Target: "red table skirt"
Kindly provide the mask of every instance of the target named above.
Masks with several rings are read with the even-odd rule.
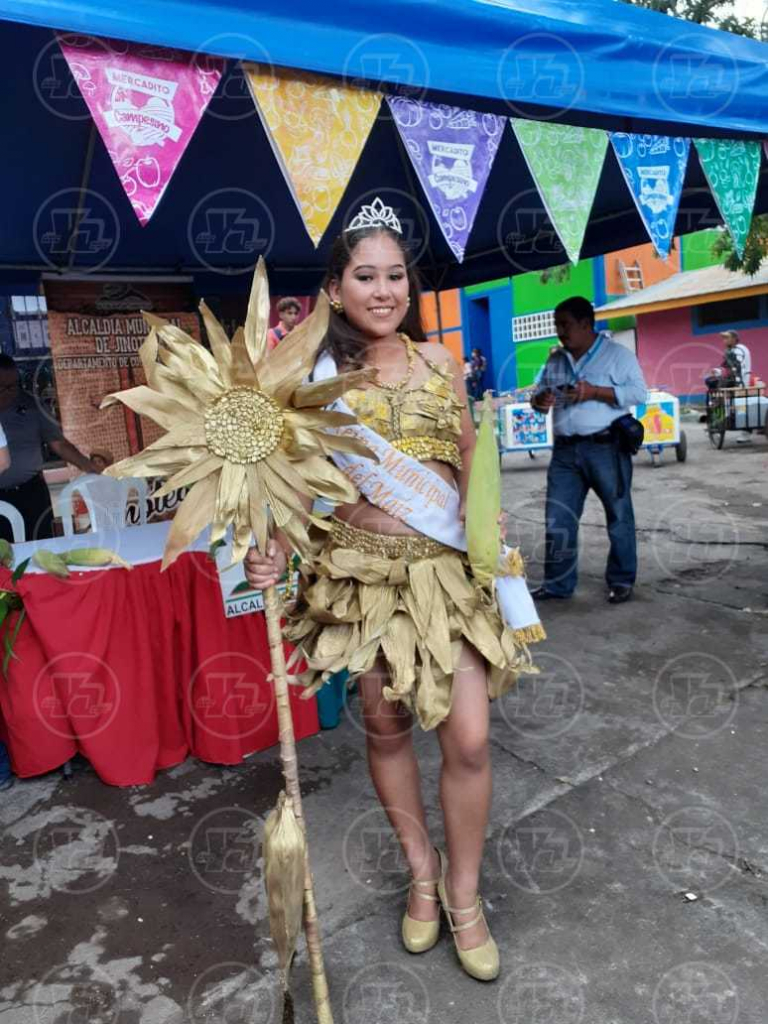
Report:
[[[120,786],[152,782],[156,771],[182,762],[189,754],[211,763],[238,764],[246,754],[274,745],[279,738],[273,688],[267,679],[270,666],[265,620],[261,613],[226,619],[215,571],[204,554],[185,554],[163,574],[157,562],[126,569],[74,574],[67,581],[40,574],[25,575],[17,585],[28,614],[19,632],[7,679],[0,678],[0,708],[13,769],[21,778],[54,770],[80,750],[104,782]],[[297,739],[319,731],[316,700],[303,701],[291,687],[291,702]],[[9,588],[10,573],[1,569],[0,587]]]

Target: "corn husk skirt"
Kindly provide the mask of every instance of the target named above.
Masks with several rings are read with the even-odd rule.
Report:
[[[450,713],[454,675],[464,642],[471,644],[488,663],[488,698],[495,699],[511,689],[521,673],[536,673],[527,645],[546,636],[540,625],[519,631],[505,625],[494,596],[471,581],[465,557],[460,552],[423,536],[386,536],[355,528],[334,519],[313,565],[314,574],[300,586],[297,602],[289,617],[285,635],[296,646],[293,662],[304,659],[308,668],[297,678],[306,688],[303,697],[314,695],[331,676],[347,668],[351,678],[371,670],[382,655],[391,677],[382,692],[386,700],[404,704],[426,730],[436,728]]]

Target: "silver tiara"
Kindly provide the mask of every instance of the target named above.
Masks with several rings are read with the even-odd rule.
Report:
[[[370,205],[364,204],[345,230],[350,231],[365,228],[386,226],[398,233],[402,234],[401,224],[393,208],[384,204],[380,197],[376,197]]]

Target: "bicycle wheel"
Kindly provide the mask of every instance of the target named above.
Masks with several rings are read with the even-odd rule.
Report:
[[[723,446],[725,435],[725,417],[721,410],[711,414],[707,426],[707,430],[710,442],[713,448],[720,450]]]

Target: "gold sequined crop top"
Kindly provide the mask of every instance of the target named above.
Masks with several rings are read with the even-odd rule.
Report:
[[[451,370],[432,361],[422,351],[423,346],[415,346],[410,340],[404,338],[412,353],[418,354],[432,371],[426,381],[416,388],[371,386],[365,389],[353,389],[345,393],[344,400],[363,423],[385,438],[398,450],[420,461],[439,460],[460,469],[462,465],[458,442],[461,432],[461,416],[464,406],[454,391]]]

